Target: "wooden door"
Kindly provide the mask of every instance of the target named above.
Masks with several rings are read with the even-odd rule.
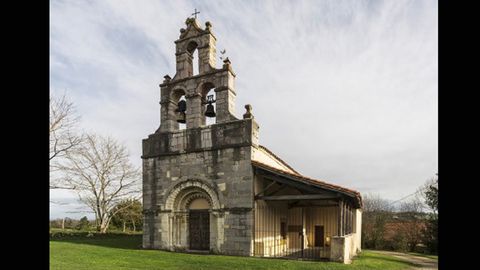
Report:
[[[324,226],[315,226],[315,243],[315,247],[323,247],[324,245]]]
[[[209,250],[209,241],[210,233],[209,218],[209,214],[208,210],[190,210],[189,215],[189,225],[190,245],[190,249],[195,250]]]

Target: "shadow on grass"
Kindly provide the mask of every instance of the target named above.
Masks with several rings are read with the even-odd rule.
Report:
[[[92,245],[111,248],[126,249],[135,250],[142,249],[142,235],[106,235],[101,237],[96,236],[92,237],[83,237],[77,236],[58,238],[51,238],[50,241],[59,242],[67,242],[77,244]]]
[[[362,254],[363,259],[367,260],[367,258],[370,260],[384,261],[402,264],[412,267],[420,267],[421,265],[407,260],[405,259],[395,257],[391,255],[386,255],[373,252],[369,252],[368,254]]]

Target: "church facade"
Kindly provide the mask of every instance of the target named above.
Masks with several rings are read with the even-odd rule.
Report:
[[[161,125],[155,132],[143,140],[143,201],[144,215],[143,248],[177,251],[200,251],[232,255],[316,259],[327,259],[348,263],[360,249],[362,199],[358,192],[322,181],[303,176],[265,147],[259,145],[259,126],[253,117],[251,105],[246,105],[242,120],[235,117],[235,74],[228,58],[223,61],[222,67],[216,69],[216,38],[208,21],[203,29],[196,19],[191,18],[186,20],[186,28],[180,29],[180,37],[176,42],[176,74],[172,77],[166,75],[160,85]],[[194,68],[194,53],[198,54],[198,65]],[[207,117],[214,119],[214,123],[208,124]],[[198,74],[193,73],[198,67]]]

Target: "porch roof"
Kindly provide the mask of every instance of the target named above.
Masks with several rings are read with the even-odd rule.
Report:
[[[266,164],[258,161],[252,160],[251,163],[253,167],[267,171],[274,174],[292,181],[295,181],[315,186],[323,189],[332,191],[337,192],[352,198],[357,206],[357,207],[362,208],[362,199],[360,193],[357,191],[336,185],[332,184],[316,179],[311,178],[300,174],[301,173],[293,173],[282,170],[278,168],[273,167]]]

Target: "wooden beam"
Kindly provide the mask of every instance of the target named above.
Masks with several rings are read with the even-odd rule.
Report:
[[[323,200],[309,200],[295,201],[291,203],[287,204],[288,209],[298,207],[338,207],[338,202],[332,202],[332,200],[328,200],[327,199]]]
[[[268,186],[267,184],[267,188],[266,186],[262,191],[255,195],[255,196],[259,196],[265,193],[269,188],[275,184],[276,184],[276,181],[268,179],[268,180],[272,181]],[[267,180],[265,177],[264,180]]]
[[[266,196],[271,196],[280,191],[286,188],[287,186],[287,185],[280,183],[279,182],[279,187],[278,187],[274,190],[268,194],[263,194]]]
[[[287,195],[267,196],[256,196],[257,201],[258,200],[309,200],[328,199],[333,199],[338,198],[338,195],[334,194],[306,194],[304,195]]]

